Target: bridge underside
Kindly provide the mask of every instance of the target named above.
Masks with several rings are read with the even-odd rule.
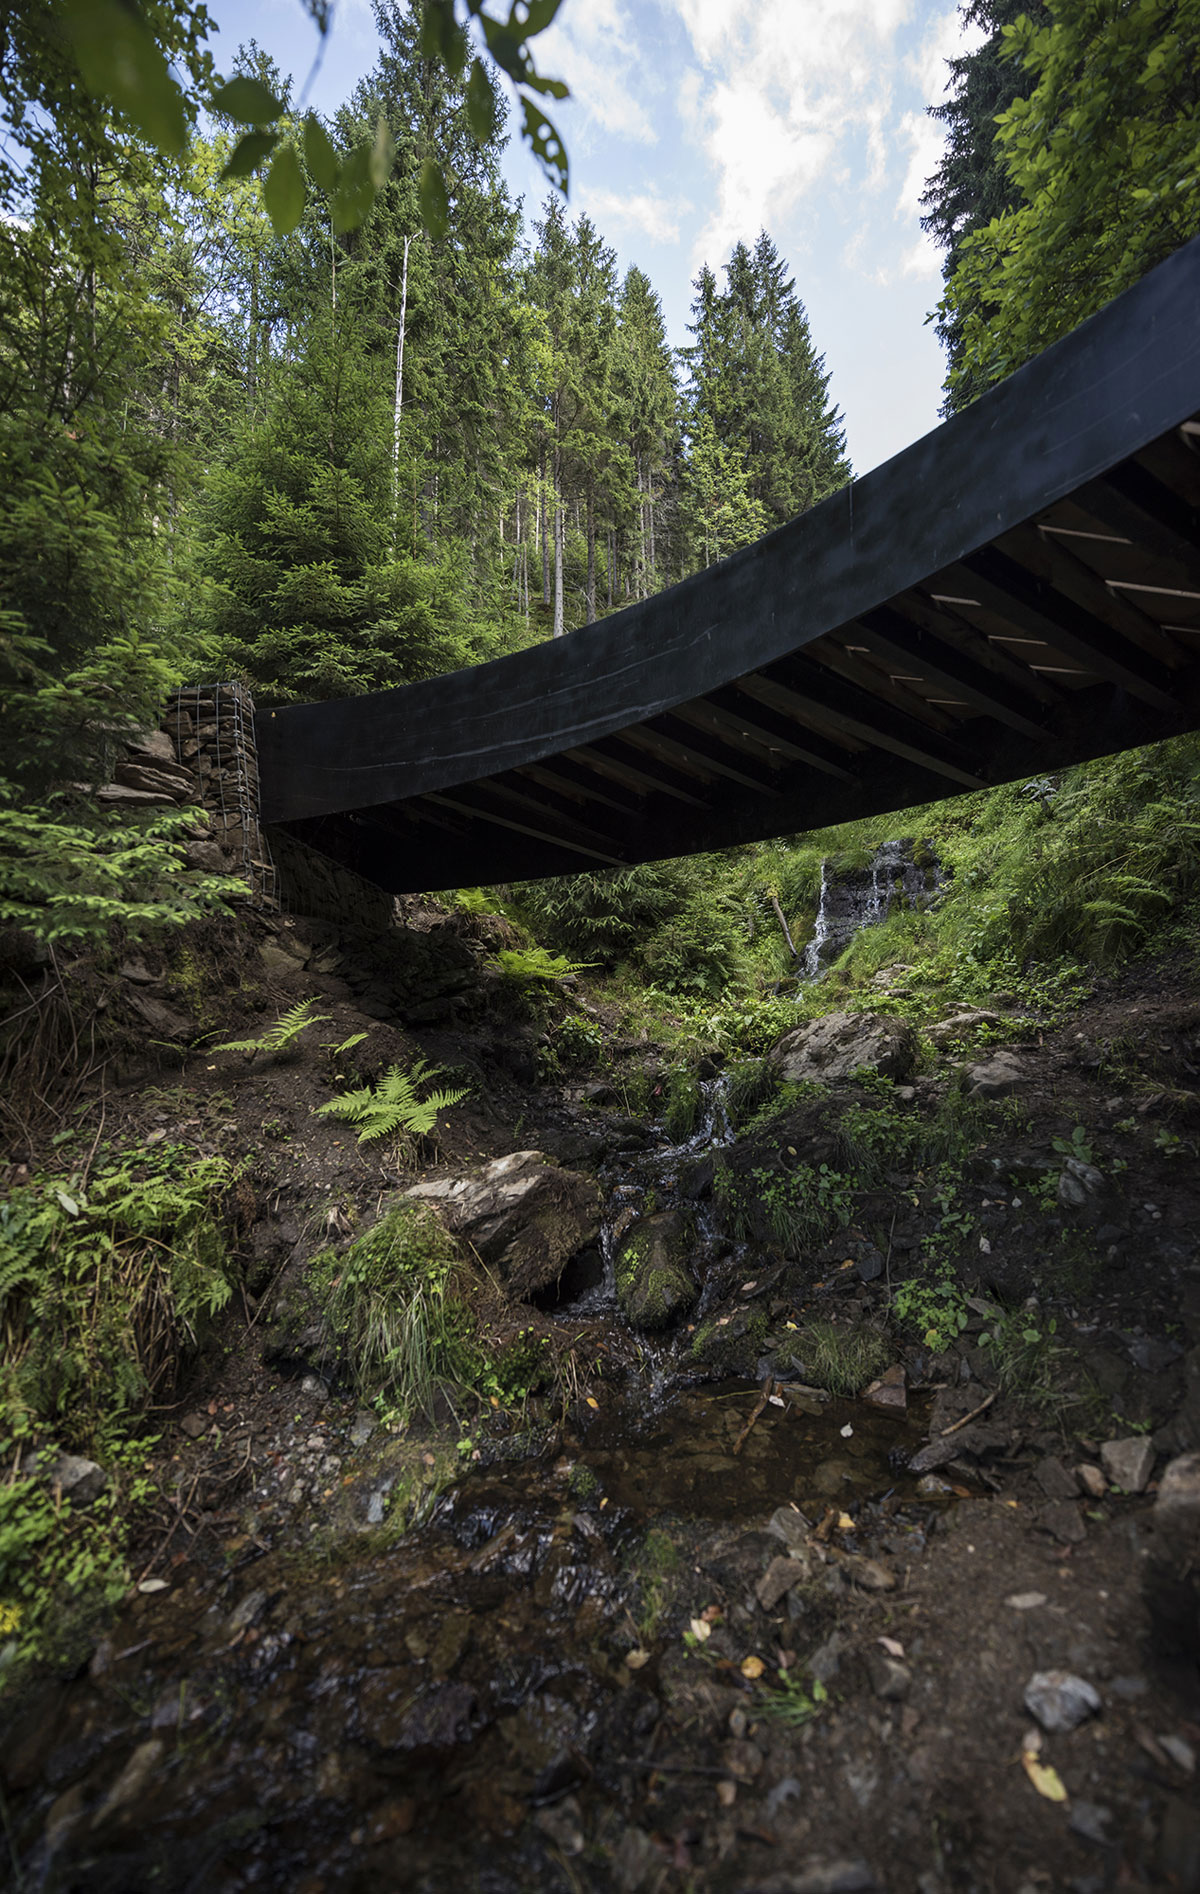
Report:
[[[368,697],[260,712],[257,725],[263,816],[387,890],[407,892],[621,866],[805,830],[1038,773],[1175,734],[1200,722],[1200,238],[1101,313],[960,415],[856,484],[729,560],[589,628],[484,666]]]

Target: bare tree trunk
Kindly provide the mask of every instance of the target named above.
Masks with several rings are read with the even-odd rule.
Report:
[[[393,480],[392,484],[393,544],[395,549],[398,542],[399,505],[399,472],[400,438],[403,397],[403,369],[406,320],[408,263],[410,238],[406,235],[403,240],[403,262],[400,315],[397,336],[393,429]]]
[[[615,532],[614,528],[609,527],[607,535],[607,603],[610,612],[614,605]]]
[[[647,505],[649,528],[649,592],[657,591],[657,578],[654,511],[654,495],[652,481],[648,472],[647,479],[647,490],[648,494]]]
[[[792,936],[777,896],[774,891],[771,891],[769,897],[772,908],[783,932],[789,950],[794,961],[799,958]]]
[[[554,506],[555,551],[553,636],[557,638],[563,634],[565,628],[563,570],[563,557],[565,533],[564,508],[559,487],[559,455],[556,447],[555,457]]]
[[[639,517],[639,544],[636,575],[635,596],[640,597],[644,596],[644,581],[646,546],[646,527],[641,458],[639,454],[636,460],[637,474],[637,484],[639,499],[638,511]]]
[[[587,537],[586,623],[593,625],[596,621],[596,562],[594,500],[592,486],[589,481],[587,496],[586,528]]]
[[[550,606],[550,557],[546,513],[546,455],[544,445],[540,457],[539,505],[539,522],[542,563],[542,601],[544,606]]]

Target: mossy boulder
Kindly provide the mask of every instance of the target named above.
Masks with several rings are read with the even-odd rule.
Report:
[[[602,1196],[594,1179],[559,1166],[543,1152],[513,1152],[469,1173],[425,1179],[405,1193],[409,1198],[434,1205],[451,1231],[466,1238],[487,1265],[495,1267],[512,1297],[525,1298],[557,1281],[570,1258],[598,1239]]]
[[[751,1379],[756,1378],[758,1361],[763,1349],[767,1332],[767,1314],[763,1308],[743,1305],[720,1311],[705,1321],[696,1329],[691,1346],[691,1362],[714,1377],[736,1375]]]
[[[783,1082],[841,1083],[851,1078],[860,1068],[900,1082],[908,1077],[915,1066],[918,1047],[915,1033],[906,1021],[885,1015],[832,1012],[794,1029],[777,1042],[768,1055],[769,1065]]]
[[[684,1211],[666,1211],[640,1219],[624,1234],[616,1259],[616,1286],[621,1309],[631,1326],[645,1330],[663,1329],[688,1311],[695,1303],[698,1290],[688,1270],[688,1260],[695,1244],[695,1221]]]

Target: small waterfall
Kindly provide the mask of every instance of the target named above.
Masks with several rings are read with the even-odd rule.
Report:
[[[827,909],[828,879],[828,861],[822,860],[820,896],[813,937],[808,944],[803,955],[803,979],[815,980],[822,972],[822,955],[829,932]]]
[[[823,860],[820,900],[814,931],[801,959],[800,979],[811,981],[822,977],[828,965],[841,953],[860,928],[885,922],[897,900],[914,907],[926,905],[934,899],[944,880],[940,866],[927,848],[920,851],[925,859],[917,861],[918,844],[912,838],[892,838],[881,844],[866,867],[839,871]]]

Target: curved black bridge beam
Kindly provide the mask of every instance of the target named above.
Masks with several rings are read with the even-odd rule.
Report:
[[[959,415],[850,487],[732,558],[597,624],[500,660],[384,693],[262,712],[256,720],[263,817],[392,892],[479,884],[657,859],[808,829],[1020,777],[1175,734],[1200,720],[1200,243],[1197,238],[1100,313]]]

